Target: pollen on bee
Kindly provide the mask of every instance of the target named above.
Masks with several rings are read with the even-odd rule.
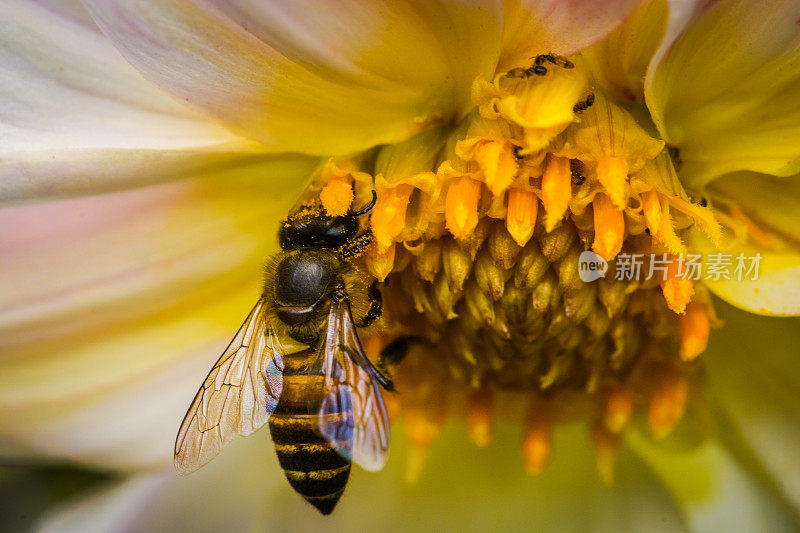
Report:
[[[596,253],[608,261],[613,260],[621,250],[623,241],[625,228],[623,214],[605,194],[600,193],[595,196],[593,201],[594,233],[594,241],[592,247]]]
[[[572,196],[571,185],[572,172],[569,159],[560,157],[550,156],[547,161],[547,165],[542,178],[542,199],[546,213],[545,224],[546,231],[550,232],[562,218],[568,207]]]
[[[710,319],[708,305],[695,301],[688,304],[685,312],[679,319],[680,349],[679,353],[682,361],[692,361],[706,349],[709,336],[711,323]]]
[[[524,246],[533,234],[537,216],[539,201],[535,194],[531,191],[516,187],[514,187],[508,190],[508,206],[506,220],[506,226],[508,231],[519,246]]]
[[[452,181],[447,191],[445,203],[445,219],[447,228],[456,239],[466,239],[478,224],[478,204],[481,194],[481,183],[467,176],[463,176]]]
[[[354,193],[350,179],[345,176],[338,176],[329,180],[320,193],[320,201],[327,212],[332,216],[340,216],[346,214],[352,203],[354,197]]]

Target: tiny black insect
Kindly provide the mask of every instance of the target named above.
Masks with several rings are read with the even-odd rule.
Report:
[[[542,54],[535,57],[534,64],[537,65],[543,65],[546,61],[551,63],[557,66],[567,69],[572,69],[575,65],[570,61],[564,57],[552,54]]]
[[[562,68],[569,69],[574,68],[575,64],[563,57],[552,54],[541,54],[535,57],[533,65],[527,69],[519,68],[512,69],[505,75],[508,77],[514,77],[518,78],[525,77],[529,77],[533,75],[545,76],[549,70],[543,65],[547,62]]]
[[[512,151],[515,158],[519,160],[524,158],[524,157],[521,153],[520,155],[521,146],[514,146],[514,147]]]
[[[586,178],[582,173],[583,171],[583,164],[580,160],[576,159],[570,159],[571,183],[576,186],[581,186],[585,182]]]
[[[580,113],[592,106],[594,102],[595,98],[594,94],[590,93],[585,100],[579,101],[573,108],[573,113]]]
[[[683,162],[680,156],[680,151],[678,147],[670,145],[667,146],[668,153],[672,161],[674,169],[678,171],[682,168]]]

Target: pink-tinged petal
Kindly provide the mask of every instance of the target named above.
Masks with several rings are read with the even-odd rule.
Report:
[[[499,3],[431,1],[403,2],[362,0],[314,3],[266,2],[262,4],[197,1],[187,2],[89,0],[85,2],[96,21],[130,62],[156,84],[213,115],[240,134],[282,150],[320,154],[343,153],[403,139],[436,121],[446,121],[460,116],[468,108],[470,83],[478,74],[491,75],[499,55],[503,15]]]
[[[171,445],[183,414],[204,377],[258,297],[264,259],[276,248],[276,232],[279,222],[298,195],[317,161],[294,156],[207,177],[116,193],[0,210],[0,393],[0,445],[7,453],[47,455],[108,467],[126,468],[171,462]]]
[[[684,163],[680,178],[688,186],[698,190],[713,179],[730,172],[746,170],[787,177],[800,171],[800,65],[797,59],[800,48],[800,2],[786,0],[764,3],[742,0],[704,3],[669,47],[663,47],[650,67],[645,87],[647,104],[661,135],[678,149]]]
[[[566,56],[574,54],[596,43],[620,25],[641,0],[505,0],[505,25],[503,33],[503,49],[498,68],[499,71],[530,64],[532,56],[549,52]]]
[[[100,192],[153,183],[234,164],[241,164],[253,156],[255,145],[238,137],[206,116],[179,102],[144,78],[127,63],[80,6],[58,2],[37,2],[10,0],[0,5],[0,121],[0,200],[5,203],[54,198],[83,193]]]

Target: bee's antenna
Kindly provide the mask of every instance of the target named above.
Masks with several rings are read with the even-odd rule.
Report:
[[[372,199],[368,205],[364,207],[360,210],[356,212],[351,212],[350,215],[356,217],[360,216],[368,212],[375,206],[377,199],[377,193],[373,188],[372,193]]]

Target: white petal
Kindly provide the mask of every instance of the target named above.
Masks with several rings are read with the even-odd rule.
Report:
[[[185,2],[86,0],[93,17],[133,65],[161,87],[211,113],[239,133],[282,150],[325,154],[350,152],[383,143],[402,140],[434,121],[448,121],[466,112],[471,81],[479,74],[491,75],[498,58],[503,20],[500,1],[487,3],[432,1],[402,3],[387,1],[324,2],[315,4],[270,2],[257,5],[245,2],[219,3],[221,10],[205,2]]]
[[[106,195],[0,210],[0,249],[4,250],[0,273],[0,395],[0,440],[7,451],[64,457],[98,465],[116,467],[142,466],[171,460],[171,444],[183,413],[204,377],[258,297],[264,259],[274,248],[278,223],[297,196],[316,161],[286,157],[273,162],[207,178]]]
[[[56,2],[29,2],[22,0],[9,0],[0,5],[0,133],[0,202],[50,198],[82,192],[106,191],[183,176],[253,152],[254,143],[244,141],[210,119],[176,100],[145,79],[130,66],[80,7]]]

